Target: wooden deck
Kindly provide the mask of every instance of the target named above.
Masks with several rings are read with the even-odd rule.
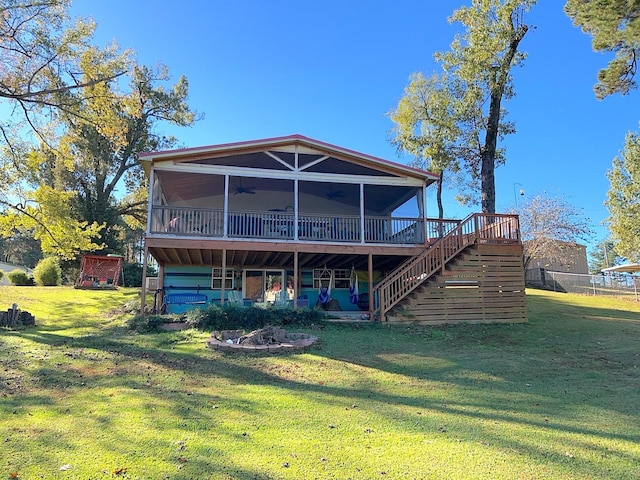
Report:
[[[340,215],[335,213],[320,215],[295,214],[295,212],[229,211],[225,214],[223,210],[199,208],[153,206],[151,213],[150,234],[175,237],[194,238],[211,238],[276,241],[304,241],[360,244],[423,245],[446,234],[458,225],[459,220],[414,218],[408,217],[391,217]]]

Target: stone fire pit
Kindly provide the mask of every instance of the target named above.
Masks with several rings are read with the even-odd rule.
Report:
[[[298,351],[307,348],[317,341],[317,337],[302,333],[288,333],[282,328],[271,326],[265,326],[264,328],[245,334],[240,330],[233,330],[217,331],[213,332],[208,342],[209,346],[215,350],[235,352],[269,352],[269,353]]]

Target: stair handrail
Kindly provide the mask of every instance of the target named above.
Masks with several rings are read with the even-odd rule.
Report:
[[[418,255],[407,260],[387,276],[373,288],[374,298],[378,299],[378,312],[380,321],[384,321],[387,312],[439,270],[444,271],[446,264],[468,246],[478,242],[488,241],[504,243],[520,242],[518,215],[474,213],[465,218],[457,226]]]

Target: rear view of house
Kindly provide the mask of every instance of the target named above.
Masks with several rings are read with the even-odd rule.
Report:
[[[140,158],[150,181],[150,200],[145,249],[159,263],[159,289],[166,298],[179,298],[202,302],[305,306],[366,312],[383,320],[449,321],[433,313],[405,319],[400,313],[412,312],[412,296],[419,295],[437,276],[452,277],[442,283],[445,294],[453,284],[458,298],[463,287],[479,302],[491,293],[475,270],[472,281],[466,283],[454,260],[491,244],[494,254],[483,256],[499,274],[497,293],[511,292],[510,310],[520,309],[505,321],[524,320],[524,281],[522,271],[522,249],[518,234],[517,216],[473,216],[464,221],[428,219],[426,204],[426,187],[437,180],[437,175],[298,135],[284,137],[144,154]],[[189,307],[188,302],[169,303],[169,311],[177,312]],[[496,321],[491,315],[483,315],[477,321]],[[500,269],[500,262],[509,264],[509,269]],[[489,256],[499,258],[498,263],[489,262]]]

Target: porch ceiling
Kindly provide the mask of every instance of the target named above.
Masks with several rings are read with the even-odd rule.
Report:
[[[348,248],[336,246],[336,248],[310,248],[298,250],[298,265],[300,269],[325,267],[333,269],[347,269],[368,270],[368,252],[357,248]],[[256,249],[242,249],[226,248],[226,265],[230,268],[281,268],[293,269],[295,252],[290,250],[267,249],[263,247]],[[149,251],[160,264],[167,265],[211,266],[221,267],[223,250],[219,249],[194,246],[157,246],[149,246]],[[374,270],[392,270],[414,253],[412,249],[405,249],[400,253],[387,252],[378,247],[373,255]]]

